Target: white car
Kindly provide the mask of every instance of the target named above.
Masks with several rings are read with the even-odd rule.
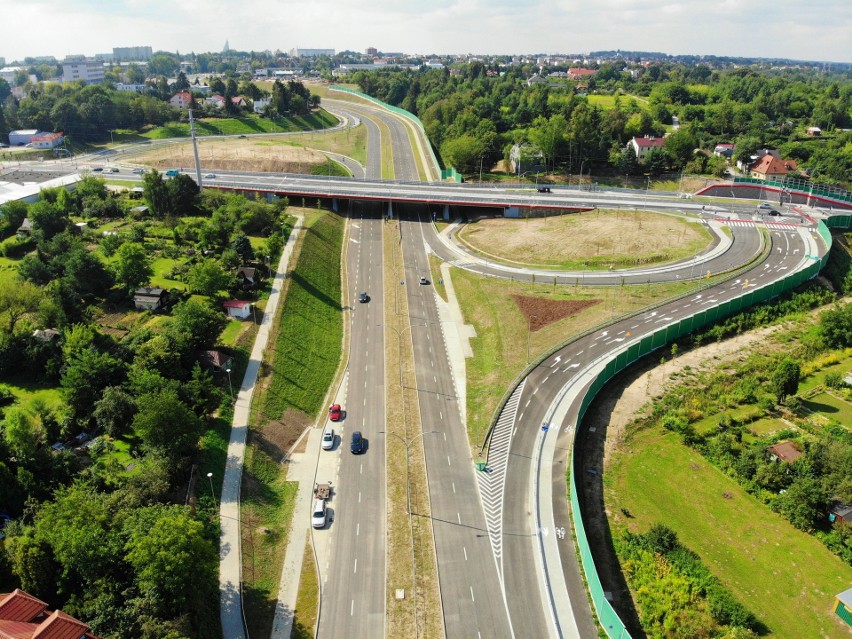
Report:
[[[324,528],[326,524],[326,517],[327,513],[326,508],[326,502],[321,499],[316,499],[313,506],[311,523],[313,528]]]
[[[769,203],[767,202],[763,202],[759,204],[757,208],[760,209],[771,209],[772,207],[773,206]]]
[[[325,431],[322,438],[322,442],[321,446],[323,450],[330,450],[333,448],[335,440],[334,429],[330,428]]]

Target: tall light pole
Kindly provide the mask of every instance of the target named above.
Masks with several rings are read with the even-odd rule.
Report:
[[[228,377],[229,387],[231,397],[233,398],[233,390],[230,372],[231,374],[231,368],[225,368]]]
[[[216,498],[215,493],[212,482],[212,479],[213,473],[208,471],[207,476],[210,483],[211,495],[215,505],[216,503]]]
[[[387,324],[380,324],[376,325],[393,330],[397,334],[398,340],[398,351],[399,373],[399,386],[401,390],[403,387],[403,382],[402,378],[403,374],[402,359],[402,347],[401,343],[402,335],[405,330],[409,330],[415,326],[426,326],[426,324],[409,324],[403,327],[401,330]]]
[[[409,454],[410,446],[417,440],[427,434],[435,434],[440,432],[436,430],[424,431],[407,440],[400,435],[387,431],[378,431],[379,434],[384,434],[395,437],[401,441],[405,448],[406,458],[406,477],[407,499],[407,515],[411,516],[410,484],[409,479]]]
[[[531,318],[536,318],[538,317],[533,315],[528,317],[527,316],[528,329],[527,352],[527,360],[529,364],[530,358],[530,351],[531,329]]]

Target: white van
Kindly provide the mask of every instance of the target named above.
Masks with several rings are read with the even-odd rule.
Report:
[[[312,515],[312,526],[315,528],[324,528],[326,524],[326,502],[321,499],[315,499]]]

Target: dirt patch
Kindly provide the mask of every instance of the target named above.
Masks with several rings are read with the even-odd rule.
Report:
[[[588,300],[552,300],[536,297],[517,295],[511,295],[516,304],[528,323],[530,330],[534,332],[552,323],[574,315],[602,301],[598,299]]]
[[[518,219],[496,218],[481,219],[463,226],[456,236],[472,249],[491,258],[511,263],[542,267],[565,267],[584,263],[617,266],[665,262],[691,255],[709,246],[712,238],[701,225],[686,222],[679,218],[646,211],[611,211],[601,210],[542,218]]]
[[[273,459],[283,459],[286,454],[297,440],[304,430],[312,424],[313,420],[303,412],[291,409],[287,409],[280,420],[275,420],[264,423],[259,430],[254,430],[251,434],[253,439],[261,449]]]
[[[312,166],[323,165],[326,161],[326,156],[318,151],[303,147],[290,145],[276,139],[253,138],[249,140],[212,140],[202,139],[198,141],[199,158],[204,170],[231,170],[294,173],[309,173]],[[193,167],[195,163],[191,143],[170,144],[164,148],[152,151],[136,158],[136,162],[160,169]]]

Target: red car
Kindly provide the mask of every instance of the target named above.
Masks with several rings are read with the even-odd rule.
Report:
[[[342,414],[341,406],[338,404],[333,404],[329,409],[329,419],[334,422],[340,421]]]

